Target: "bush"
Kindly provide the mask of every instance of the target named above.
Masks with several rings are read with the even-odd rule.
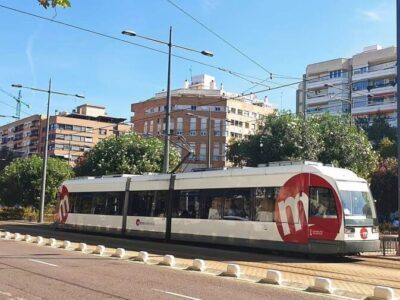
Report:
[[[22,208],[6,207],[4,207],[0,209],[0,220],[21,220],[23,219],[24,211]]]

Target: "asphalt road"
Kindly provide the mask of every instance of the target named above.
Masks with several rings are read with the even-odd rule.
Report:
[[[321,296],[262,284],[247,283],[234,279],[203,275],[194,272],[175,270],[170,268],[96,256],[20,242],[9,240],[0,240],[0,299],[114,299],[231,299],[321,299]]]

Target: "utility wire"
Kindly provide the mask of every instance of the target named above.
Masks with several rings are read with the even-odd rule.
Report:
[[[146,49],[154,52],[161,53],[167,55],[168,52],[136,43],[128,41],[124,39],[113,36],[96,31],[79,26],[68,23],[55,20],[54,19],[45,17],[14,8],[3,5],[0,4],[1,8],[13,11],[22,14],[37,18],[51,22],[71,28],[89,33],[106,38],[132,45]],[[262,79],[249,75],[230,70],[226,68],[213,65],[196,60],[192,59],[182,56],[173,54],[172,56],[180,59],[198,64],[218,70],[224,72],[228,73],[236,77],[243,79],[242,77],[246,77],[251,78],[258,80],[262,80]]]
[[[228,41],[209,27],[200,21],[181,7],[176,4],[172,1],[171,0],[167,0],[170,4],[186,15],[205,29],[222,41],[228,45],[243,56],[244,57],[259,67],[272,76],[273,74],[272,72],[253,59],[242,51],[237,47]]]
[[[242,51],[237,47],[223,37],[191,14],[175,3],[171,0],[167,0],[168,4],[169,3],[180,11],[187,16],[197,23],[206,30],[215,36],[233,49],[239,53],[244,57],[259,67],[270,75],[270,79],[272,79],[272,76],[279,78],[291,79],[295,79],[297,80],[302,78],[299,78],[288,76],[276,74],[266,68],[258,62]]]

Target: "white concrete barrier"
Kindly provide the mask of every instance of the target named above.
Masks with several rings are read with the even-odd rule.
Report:
[[[126,254],[126,252],[124,248],[117,248],[114,253],[113,255],[114,257],[123,258]]]
[[[11,239],[11,233],[7,231],[7,232],[4,233],[4,239],[8,239],[6,240]]]
[[[28,243],[32,242],[33,240],[32,236],[30,235],[25,235],[24,240]]]
[[[147,262],[149,257],[148,252],[144,251],[140,251],[138,255],[137,260],[141,261],[146,263]]]
[[[262,281],[272,284],[281,285],[282,283],[282,275],[280,271],[274,270],[268,270],[266,276],[265,280]]]
[[[316,277],[318,278],[315,278],[314,286],[311,288],[314,290],[325,293],[332,293],[332,283],[330,279],[325,278],[321,277]]]
[[[44,244],[44,240],[43,237],[39,236],[36,238],[36,242],[39,246],[40,245]]]
[[[206,265],[204,260],[200,259],[194,259],[192,264],[192,268],[191,269],[202,272],[206,269]]]
[[[48,241],[48,245],[51,247],[56,247],[57,245],[57,240],[53,238],[50,238]]]
[[[175,257],[172,255],[165,255],[163,259],[162,265],[163,264],[164,265],[173,267],[175,264]]]
[[[77,249],[75,249],[82,252],[86,252],[87,250],[87,244],[85,243],[79,243],[79,245]]]
[[[385,287],[381,286],[376,286],[374,289],[374,297],[375,299],[384,300],[390,300],[395,299],[394,294],[394,292],[392,288]]]
[[[228,264],[227,267],[226,275],[234,277],[240,277],[241,272],[240,270],[240,266],[236,264]]]
[[[62,249],[63,248],[67,249],[71,247],[71,242],[67,240],[63,241]]]
[[[101,245],[97,245],[93,253],[96,254],[100,255],[100,256],[104,254],[105,250],[105,246]]]
[[[19,233],[14,233],[14,239],[20,241],[18,240],[22,240],[22,235]]]

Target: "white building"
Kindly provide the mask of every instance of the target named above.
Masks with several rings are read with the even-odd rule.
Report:
[[[351,113],[353,118],[367,118],[371,121],[375,115],[380,112],[385,114],[390,125],[396,126],[396,73],[396,47],[383,48],[379,45],[375,45],[364,48],[363,52],[356,54],[350,58],[340,58],[308,65],[306,69],[306,75],[305,88],[299,86],[298,98],[297,101],[298,105],[297,110],[300,111],[304,110],[305,114],[308,115],[328,112],[332,114],[344,114]],[[299,106],[302,102],[300,88],[305,92],[305,103],[304,108]]]

